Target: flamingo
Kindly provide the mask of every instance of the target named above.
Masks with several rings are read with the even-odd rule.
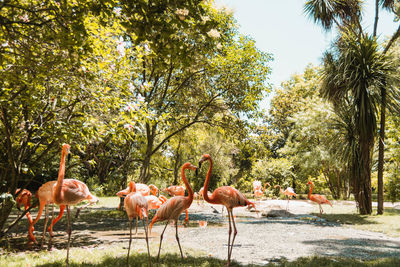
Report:
[[[147,228],[148,222],[148,202],[145,196],[142,195],[141,192],[136,192],[135,184],[132,180],[129,184],[129,192],[124,200],[124,205],[129,219],[130,225],[130,235],[128,251],[127,258],[127,266],[129,266],[129,257],[131,245],[132,237],[132,221],[135,216],[136,218],[136,227],[137,225],[137,218],[139,217],[143,220],[143,224],[145,232],[147,247],[148,252],[149,266],[151,266],[151,261],[149,248]],[[144,218],[146,218],[147,224],[145,224]]]
[[[158,187],[153,184],[151,184],[148,186],[150,190],[150,193],[154,195],[154,196],[158,196],[157,195],[159,191]]]
[[[167,193],[171,196],[173,197],[176,196],[184,196],[185,194],[185,189],[184,187],[180,185],[178,186],[170,185],[170,186],[164,189],[163,188],[163,192]],[[185,219],[185,223],[183,224],[187,224],[189,220],[188,212],[189,211],[185,210],[185,215],[186,213]]]
[[[323,211],[321,204],[328,204],[332,207],[333,206],[332,204],[325,196],[317,194],[311,194],[313,189],[313,184],[310,180],[307,184],[307,185],[311,184],[311,185],[308,197],[309,197],[310,200],[318,204],[319,206],[320,212],[320,216],[322,215]]]
[[[37,243],[33,234],[34,226],[39,220],[42,214],[44,208],[46,208],[45,215],[45,220],[41,245],[42,248],[45,240],[45,234],[49,216],[48,205],[50,204],[54,204],[52,197],[54,188],[57,181],[53,180],[45,183],[39,188],[35,195],[39,200],[39,210],[37,215],[35,219],[32,223],[29,230],[29,235],[33,237],[33,242]],[[47,230],[49,232],[50,238],[53,236],[53,227],[61,218],[63,214],[65,209],[65,205],[60,205],[59,209],[60,208],[58,217],[52,220],[51,224]],[[53,209],[54,212],[54,206]]]
[[[187,179],[185,174],[185,170],[188,169],[193,170],[197,172],[197,167],[188,162],[186,162],[181,169],[181,175],[187,190],[188,190],[188,197],[182,196],[175,196],[170,199],[159,208],[156,214],[153,218],[151,223],[149,227],[151,234],[151,230],[154,223],[159,221],[163,221],[167,220],[167,222],[162,233],[160,237],[160,242],[157,260],[158,261],[159,259],[163,237],[165,231],[170,221],[175,221],[176,235],[176,239],[178,243],[182,259],[183,258],[183,254],[180,243],[178,235],[178,220],[179,216],[183,211],[188,209],[192,203],[194,195],[194,193]]]
[[[91,194],[86,184],[78,180],[74,179],[64,179],[65,173],[65,158],[70,151],[70,145],[66,144],[63,144],[62,149],[60,166],[58,178],[52,193],[53,202],[58,205],[65,205],[67,210],[67,231],[68,235],[66,264],[68,267],[69,263],[69,252],[71,233],[72,232],[70,220],[70,205],[75,205],[87,199],[91,205],[99,201],[97,197]]]
[[[135,183],[137,192],[140,192],[143,196],[147,196],[150,195],[150,187],[145,184],[139,183]],[[129,184],[128,187],[116,193],[116,195],[120,197],[120,198],[124,198],[129,192]],[[121,210],[121,201],[117,209],[117,210]]]
[[[258,188],[254,190],[254,195],[255,199],[259,198],[261,199],[265,191],[266,186],[268,185],[270,188],[270,184],[268,182],[264,184],[264,188],[258,187]],[[253,184],[254,186],[254,183]]]
[[[152,209],[156,209],[155,210],[161,207],[161,205],[167,201],[167,199],[166,197],[162,195],[159,197],[158,197],[154,195],[148,195],[150,196],[145,196],[146,200],[148,204],[148,210]]]
[[[285,191],[283,191],[280,185],[275,185],[274,188],[275,188],[279,187],[280,191],[280,193],[284,194],[287,198],[288,200],[286,210],[288,210],[289,204],[290,199],[294,196],[296,196],[296,193],[295,193],[293,188],[289,187],[286,188]]]
[[[227,211],[228,211],[229,225],[228,250],[228,257],[227,266],[229,266],[233,247],[235,238],[237,234],[237,231],[232,211],[235,207],[251,205],[255,208],[255,203],[251,202],[240,192],[236,189],[230,186],[222,186],[215,189],[211,196],[204,194],[204,199],[208,202],[214,204],[220,204],[226,207]],[[199,169],[203,161],[209,160],[209,168],[206,177],[204,185],[204,189],[207,193],[213,165],[213,163],[210,155],[204,154],[199,162]],[[232,231],[231,220],[233,225],[234,231],[232,240],[231,244],[231,235]]]
[[[30,207],[31,203],[32,194],[29,190],[25,189],[24,189],[20,192],[21,189],[17,189],[15,193],[17,195],[16,199],[17,207],[19,210],[21,205],[24,205],[24,209],[25,211]],[[29,224],[28,233],[28,242],[35,242],[35,238],[31,232],[29,230],[32,226],[33,221],[31,216],[29,212],[26,212],[26,216],[28,220]]]

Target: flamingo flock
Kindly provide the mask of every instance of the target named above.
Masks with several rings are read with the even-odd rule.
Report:
[[[129,267],[129,258],[132,240],[132,220],[136,219],[136,235],[138,224],[138,219],[142,220],[146,239],[148,258],[148,265],[151,266],[151,258],[149,246],[149,237],[154,223],[167,221],[161,234],[157,259],[159,261],[160,254],[165,230],[170,222],[175,222],[176,238],[182,259],[184,256],[178,234],[178,220],[181,213],[186,211],[185,224],[188,220],[188,210],[195,198],[202,198],[209,203],[221,205],[228,210],[228,238],[227,267],[231,262],[233,249],[237,231],[233,209],[237,207],[251,206],[255,209],[255,203],[250,201],[238,190],[230,186],[222,186],[217,188],[212,192],[208,191],[214,162],[209,154],[204,154],[200,159],[197,167],[188,162],[181,167],[181,178],[185,186],[170,186],[161,190],[173,197],[167,199],[164,195],[160,195],[157,186],[131,182],[127,188],[116,193],[117,196],[124,198],[124,206],[129,220],[130,230],[127,257],[127,263]],[[25,213],[29,221],[28,242],[37,243],[34,233],[34,226],[40,218],[44,208],[46,213],[41,244],[41,248],[45,241],[45,234],[49,231],[49,250],[53,235],[53,227],[56,222],[61,219],[65,209],[67,210],[67,236],[68,234],[66,264],[69,265],[69,252],[72,230],[70,218],[70,206],[87,200],[88,204],[84,206],[95,204],[100,200],[91,193],[85,183],[75,179],[65,179],[65,158],[70,152],[69,144],[64,144],[62,148],[60,166],[57,180],[46,182],[39,188],[35,195],[39,200],[39,211],[34,221],[29,212]],[[186,170],[198,172],[204,162],[208,162],[208,169],[203,186],[198,193],[194,192],[185,174]],[[16,199],[18,210],[23,204],[26,211],[30,206],[32,194],[28,189],[16,190]],[[319,205],[320,217],[323,212],[322,204],[333,205],[326,197],[316,194],[312,194],[313,184],[310,180],[307,185],[311,185],[308,198]],[[270,183],[265,183],[263,189],[261,181],[256,180],[253,184],[254,195],[255,199],[262,198],[266,187]],[[287,197],[287,210],[291,198],[297,194],[289,187],[283,190],[280,185],[274,185],[275,188],[279,187],[281,193]],[[49,205],[53,205],[53,216],[49,227],[47,228],[49,217]],[[149,225],[149,212],[152,208],[156,212]],[[59,206],[59,215],[54,219],[54,205]],[[206,226],[208,221],[201,221],[202,228]],[[189,195],[185,197],[185,187]]]

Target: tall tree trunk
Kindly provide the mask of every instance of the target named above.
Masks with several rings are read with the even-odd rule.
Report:
[[[146,183],[149,181],[150,177],[150,173],[149,171],[151,158],[153,154],[153,150],[155,135],[156,130],[157,126],[156,124],[151,126],[150,124],[146,123],[146,128],[147,144],[145,153],[140,171],[140,174],[139,181]]]
[[[355,195],[358,205],[360,214],[372,214],[372,199],[371,194],[372,196],[371,187],[371,166],[370,162],[371,162],[370,150],[371,146],[370,146],[368,141],[364,140],[360,140],[360,156],[357,160],[359,161],[359,170],[357,171],[356,186]]]
[[[381,91],[381,114],[380,123],[379,144],[378,166],[378,201],[377,214],[383,214],[384,210],[384,205],[383,184],[383,179],[384,157],[384,145],[385,131],[385,127],[386,99],[386,88],[382,86]]]

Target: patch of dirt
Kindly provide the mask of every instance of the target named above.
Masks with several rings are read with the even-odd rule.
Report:
[[[231,259],[243,264],[255,264],[260,265],[288,260],[294,260],[299,257],[315,255],[349,257],[361,259],[368,259],[380,257],[400,257],[400,238],[389,237],[380,233],[359,230],[334,222],[329,222],[312,214],[318,213],[318,206],[308,201],[298,200],[291,200],[287,207],[287,201],[281,200],[265,200],[256,202],[256,210],[243,207],[234,209],[235,220],[238,233],[236,237]],[[184,217],[183,212],[178,228],[180,240],[184,253],[190,253],[190,249],[202,251],[206,255],[223,259],[227,259],[228,224],[227,211],[220,206],[194,202],[189,210],[190,223],[185,228],[182,224]],[[109,209],[92,207],[82,211],[80,217],[74,220],[72,228],[72,247],[103,247],[107,245],[118,243],[127,244],[129,239],[129,222],[125,213]],[[55,225],[55,235],[53,239],[53,246],[57,249],[64,249],[67,241],[65,217]],[[169,251],[179,253],[175,235],[175,227],[169,225],[164,235],[163,248],[167,246]],[[26,231],[8,239],[9,245],[14,248],[26,250]],[[158,248],[159,238],[166,222],[162,222],[154,225],[150,238],[151,246]],[[138,234],[134,236],[133,246],[144,251],[145,243],[143,225],[139,223]],[[40,222],[35,226],[35,234],[40,243],[43,226]],[[39,246],[35,245],[28,249],[39,250]],[[341,205],[351,205],[346,202]],[[329,206],[323,209],[329,210]],[[21,226],[19,232],[23,231]]]

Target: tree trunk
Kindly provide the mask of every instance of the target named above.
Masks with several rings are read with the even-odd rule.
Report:
[[[147,145],[146,150],[140,171],[140,174],[139,181],[146,183],[148,182],[150,178],[150,174],[149,170],[150,168],[150,163],[153,152],[154,141],[155,137],[155,133],[157,126],[157,125],[150,126],[150,124],[146,123],[146,127]]]
[[[3,231],[6,224],[8,218],[11,212],[13,207],[13,202],[11,194],[10,197],[5,198],[1,204],[0,203],[1,208],[0,217],[0,240],[4,237],[4,233]]]
[[[377,214],[383,214],[384,210],[383,182],[383,178],[384,156],[384,149],[385,127],[385,123],[386,101],[386,88],[382,87],[381,90],[381,114],[380,123],[379,144],[378,169],[378,201]]]
[[[368,141],[360,140],[360,157],[355,160],[359,162],[357,173],[355,191],[355,196],[358,206],[360,214],[372,214],[371,181],[371,167],[370,163],[371,159],[370,152],[370,146]]]

